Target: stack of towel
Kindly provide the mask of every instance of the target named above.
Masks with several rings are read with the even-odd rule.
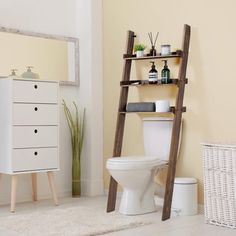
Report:
[[[155,103],[151,102],[140,102],[136,103],[128,103],[126,109],[127,112],[154,112],[155,110]]]

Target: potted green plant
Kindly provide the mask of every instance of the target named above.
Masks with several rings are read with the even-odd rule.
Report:
[[[84,135],[84,128],[85,108],[82,113],[83,114],[79,114],[78,107],[76,103],[74,101],[73,104],[75,109],[75,113],[72,114],[72,113],[68,107],[64,99],[63,98],[63,103],[62,103],[67,121],[70,131],[71,136],[72,156],[72,196],[75,197],[79,197],[81,193],[81,154],[83,145]]]
[[[144,55],[144,51],[146,47],[144,44],[136,44],[134,48],[135,54],[136,52],[136,57],[143,57]]]

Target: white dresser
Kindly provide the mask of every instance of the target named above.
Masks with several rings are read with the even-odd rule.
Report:
[[[36,172],[47,172],[54,197],[54,201],[57,203],[52,171],[59,170],[59,105],[58,101],[59,83],[52,81],[17,79],[0,79],[0,173],[3,173],[12,175],[12,206],[11,210],[14,211],[14,202],[16,187],[17,175],[23,173],[32,173],[33,199],[37,200],[36,179]]]

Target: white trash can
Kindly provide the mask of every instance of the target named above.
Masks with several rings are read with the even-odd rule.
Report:
[[[177,212],[179,216],[180,215],[193,215],[197,214],[198,210],[197,191],[197,180],[194,178],[180,177],[176,177],[174,183],[174,188],[172,202],[172,210]]]

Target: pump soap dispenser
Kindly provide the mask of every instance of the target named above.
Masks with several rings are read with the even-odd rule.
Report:
[[[7,77],[15,79],[20,78],[16,73],[17,69],[11,69],[11,74]]]
[[[152,63],[151,70],[149,72],[149,81],[153,82],[158,80],[158,72],[155,67],[155,63],[153,61],[149,63]]]
[[[170,75],[170,71],[167,64],[167,60],[163,60],[165,64],[164,63],[164,67],[161,72],[161,83],[165,84],[170,83],[171,83]]]
[[[24,78],[33,79],[39,79],[39,75],[38,74],[31,71],[31,68],[34,68],[31,66],[27,66],[27,71],[22,74],[23,79]]]

